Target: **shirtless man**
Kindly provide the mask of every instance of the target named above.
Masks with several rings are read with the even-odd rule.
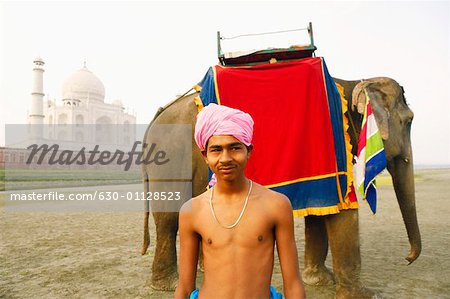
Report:
[[[245,177],[244,170],[252,149],[253,121],[248,113],[227,107],[210,104],[198,114],[195,132],[195,139],[202,152],[205,160],[215,175],[216,182],[214,186],[204,193],[192,199],[184,204],[179,215],[180,252],[179,273],[179,281],[174,298],[199,298],[204,299],[283,298],[270,284],[274,265],[274,246],[276,242],[282,273],[285,298],[305,298],[305,293],[299,270],[296,245],[294,235],[293,216],[291,204],[286,196],[268,189],[252,181]],[[197,265],[200,245],[204,255],[204,280],[200,290],[195,288]]]

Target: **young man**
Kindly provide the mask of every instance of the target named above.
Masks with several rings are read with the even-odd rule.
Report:
[[[216,182],[214,186],[204,193],[192,199],[184,204],[179,215],[180,252],[179,271],[179,281],[174,298],[198,298],[205,299],[282,298],[270,284],[273,270],[274,258],[274,247],[276,243],[281,266],[285,298],[305,298],[305,293],[299,270],[294,232],[292,208],[287,197],[281,194],[270,190],[252,181],[245,177],[244,170],[252,149],[253,120],[249,114],[224,106],[209,104],[198,114],[195,130],[195,139],[207,163],[215,175]],[[195,284],[199,249],[201,245],[204,261],[204,280],[200,289],[195,289]]]

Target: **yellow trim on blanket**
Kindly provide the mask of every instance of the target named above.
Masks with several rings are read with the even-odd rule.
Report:
[[[192,87],[196,92],[200,92],[202,89],[202,87],[201,86],[197,84],[198,85],[196,85]]]
[[[345,114],[348,110],[348,104],[347,100],[344,95],[344,88],[340,84],[336,83],[337,88],[341,98],[342,107],[343,125],[344,136],[345,142],[347,166],[347,189],[345,199],[344,197],[345,206],[349,206],[351,208],[358,208],[357,202],[355,207],[354,203],[349,201],[349,196],[351,189],[351,185],[354,179],[353,176],[353,161],[352,146],[350,140],[348,119]]]
[[[342,204],[338,204],[339,211],[340,210],[357,209],[358,209],[359,205],[358,206],[358,202],[353,202],[347,201],[349,202],[346,202]],[[348,199],[347,196],[346,198]]]
[[[200,96],[196,96],[194,99],[194,102],[197,107],[198,112],[200,112],[204,107],[204,106],[201,100]]]
[[[344,201],[342,194],[342,190],[341,189],[339,176],[337,173],[336,177],[337,187],[337,191],[339,199],[339,202],[341,203],[345,202]],[[337,167],[337,161],[336,163],[336,169]],[[345,175],[345,172],[344,173]]]
[[[341,203],[345,202],[344,201],[342,194],[341,186],[340,185],[339,174],[343,174],[348,175],[346,172],[342,172],[338,173],[338,168],[337,159],[335,164],[336,174],[336,185],[339,201]],[[320,57],[323,86],[326,96],[326,100],[327,98],[328,99],[328,93],[326,81],[325,76],[324,61],[322,57]],[[327,100],[326,103],[328,107],[327,113],[328,111],[329,115],[328,116],[331,121],[331,113],[329,104],[328,100]]]
[[[314,180],[332,177],[344,174],[346,174],[346,173],[342,171],[343,172],[332,173],[321,175],[303,178],[296,179],[292,180],[269,185],[265,185],[264,187],[269,188],[277,187],[295,183],[305,181]]]
[[[353,203],[345,204],[338,204],[337,206],[321,207],[310,207],[302,209],[294,210],[293,211],[293,216],[296,217],[302,217],[311,215],[318,216],[324,216],[332,214],[336,214],[340,213],[341,210],[358,209],[358,203],[356,202],[351,202]]]
[[[308,215],[323,216],[333,214],[338,214],[340,211],[338,207],[336,206],[330,206],[328,207],[310,207],[302,209],[294,210],[293,211],[293,216],[295,217],[308,216]]]
[[[347,203],[341,204],[340,203],[336,206],[322,207],[308,207],[303,209],[293,210],[293,216],[296,217],[302,217],[311,215],[318,216],[324,216],[332,214],[336,214],[340,213],[341,210],[358,209],[358,203],[356,202],[352,202],[348,204],[345,204]]]

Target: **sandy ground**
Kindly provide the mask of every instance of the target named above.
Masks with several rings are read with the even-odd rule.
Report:
[[[140,256],[143,217],[141,212],[112,212],[54,213],[48,212],[14,213],[2,210],[0,214],[1,233],[0,248],[0,298],[170,298],[174,295],[169,292],[154,292],[148,285],[154,248],[150,247],[150,255]],[[383,186],[379,186],[379,205],[376,217],[372,216],[366,203],[362,202],[360,210],[360,225],[362,260],[362,281],[368,286],[376,290],[385,298],[450,298],[450,194],[450,169],[444,170],[421,170],[416,172],[416,195],[418,216],[422,234],[423,248],[422,254],[416,262],[408,266],[404,258],[408,254],[409,246],[405,230],[392,187],[387,178],[382,178]],[[307,287],[308,298],[334,298],[334,287]],[[296,220],[296,233],[301,267],[303,267],[304,226],[303,219]],[[276,262],[272,284],[280,290],[282,285],[280,270]],[[151,228],[152,246],[155,238],[153,222]],[[326,263],[331,266],[330,255]]]

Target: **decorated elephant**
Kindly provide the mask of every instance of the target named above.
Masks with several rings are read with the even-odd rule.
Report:
[[[359,135],[362,119],[362,109],[366,99],[363,89],[367,92],[385,147],[387,162],[387,168],[392,177],[395,191],[407,232],[411,250],[405,259],[410,263],[417,259],[421,252],[421,238],[416,213],[412,153],[410,137],[410,131],[413,114],[406,102],[403,89],[394,79],[382,77],[358,81],[333,80],[343,87],[345,98],[349,99],[347,115],[353,154],[356,154]],[[359,239],[358,210],[343,210],[339,213],[325,216],[305,216],[305,261],[303,273],[304,283],[311,285],[328,285],[336,283],[336,298],[372,298],[374,293],[361,285],[360,278],[361,260]],[[151,284],[153,288],[161,290],[173,290],[177,281],[177,269],[176,238],[178,226],[178,212],[155,212],[152,208],[156,229],[156,249],[153,262]],[[155,142],[152,136],[152,127],[161,124],[187,124],[192,126],[192,133],[198,111],[194,99],[199,94],[196,92],[182,96],[158,111],[146,132],[143,142],[150,144]],[[208,171],[198,148],[192,143],[192,196],[194,197],[204,192],[207,185]],[[157,167],[143,167],[144,189],[148,191]],[[145,254],[149,245],[149,231],[148,227],[149,211],[147,202],[144,225],[144,241],[141,253]],[[333,273],[324,266],[329,246],[333,257]],[[163,140],[158,140],[160,146],[169,146],[177,141],[169,136]]]

